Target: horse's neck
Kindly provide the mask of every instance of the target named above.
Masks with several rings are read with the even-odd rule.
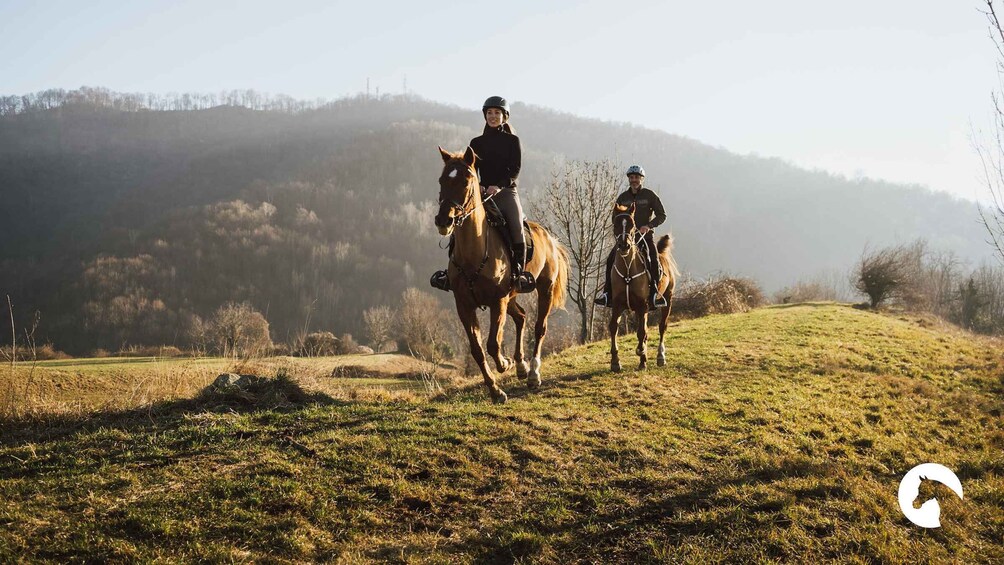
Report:
[[[454,261],[463,267],[470,267],[477,269],[485,257],[487,246],[487,235],[489,227],[487,221],[487,216],[484,208],[481,204],[479,196],[475,196],[478,204],[472,213],[455,232],[454,249]]]
[[[618,257],[617,260],[626,271],[623,275],[631,275],[644,270],[644,262],[641,256],[639,247],[637,245],[629,248],[628,252],[625,254],[618,253]]]

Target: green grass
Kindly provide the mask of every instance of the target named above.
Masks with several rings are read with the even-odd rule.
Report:
[[[279,378],[274,391],[243,399],[209,395],[83,420],[54,418],[0,431],[0,555],[9,560],[78,561],[214,561],[597,562],[892,562],[990,562],[1004,553],[1004,385],[999,344],[944,329],[923,320],[885,316],[834,304],[767,308],[736,316],[715,316],[674,325],[667,334],[667,367],[610,374],[606,343],[591,344],[545,360],[543,390],[532,394],[512,378],[504,383],[511,402],[496,407],[476,385],[434,400],[348,401],[299,390],[294,382]],[[913,465],[931,461],[953,468],[964,483],[965,501],[941,496],[943,528],[926,531],[907,522],[895,500],[899,480]],[[620,353],[626,368],[634,366],[633,341],[625,337]]]

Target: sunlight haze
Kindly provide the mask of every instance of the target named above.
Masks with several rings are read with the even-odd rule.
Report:
[[[733,2],[700,4],[679,1],[450,3],[378,2],[211,2],[0,2],[4,21],[0,44],[7,56],[0,60],[0,94],[21,94],[50,88],[105,87],[120,92],[210,92],[243,87],[305,99],[332,98],[364,92],[369,78],[371,93],[410,93],[475,110],[491,94],[578,115],[660,129],[744,154],[778,157],[803,167],[829,170],[852,178],[869,177],[923,185],[968,199],[985,197],[970,134],[990,124],[990,91],[997,85],[993,48],[979,1],[810,3],[778,0],[759,3]]]

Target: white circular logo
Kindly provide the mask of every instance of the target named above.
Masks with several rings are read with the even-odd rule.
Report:
[[[938,482],[945,485],[963,499],[963,489],[960,481],[953,471],[942,465],[934,463],[925,463],[915,467],[906,474],[899,485],[898,498],[900,507],[905,516],[913,523],[924,528],[940,528],[940,506],[937,500],[933,498],[923,503],[920,508],[914,508],[914,502],[918,498],[921,484],[925,480]]]

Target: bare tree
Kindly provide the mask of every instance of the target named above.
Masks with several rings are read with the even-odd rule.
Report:
[[[983,166],[984,179],[991,197],[991,202],[988,206],[979,205],[980,216],[999,259],[1004,261],[1004,104],[1004,53],[1004,31],[995,9],[994,0],[985,0],[986,4],[985,14],[989,24],[989,33],[998,55],[997,62],[998,81],[1002,84],[991,95],[994,111],[992,140],[984,139],[974,144]]]
[[[602,284],[607,255],[612,242],[611,209],[624,181],[618,166],[610,160],[594,161],[571,161],[555,167],[552,173],[552,179],[538,198],[531,202],[534,215],[555,232],[568,249],[572,268],[569,278],[569,298],[575,304],[580,315],[579,343],[585,343],[593,333],[596,310],[593,301]]]
[[[452,343],[450,325],[455,318],[442,306],[435,296],[412,287],[403,291],[398,325],[398,333],[404,349],[415,356],[425,360],[442,359],[451,356],[455,349]]]
[[[225,357],[251,356],[261,352],[272,344],[269,333],[269,324],[261,313],[256,310],[247,302],[239,304],[229,303],[219,308],[214,314],[212,324],[213,334],[221,354]]]
[[[364,311],[363,316],[365,325],[366,337],[371,347],[379,353],[385,344],[391,337],[393,331],[394,321],[394,315],[391,309],[386,306],[375,306]]]

